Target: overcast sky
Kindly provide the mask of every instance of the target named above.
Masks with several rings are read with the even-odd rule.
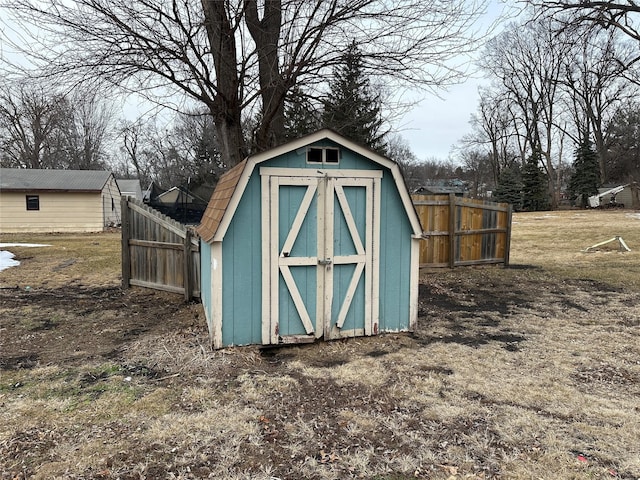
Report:
[[[400,121],[394,122],[394,126],[399,130],[399,134],[405,139],[416,156],[419,160],[436,159],[446,160],[451,155],[456,156],[451,150],[462,138],[466,134],[471,132],[470,120],[471,114],[476,112],[478,104],[478,86],[490,84],[487,79],[482,78],[482,74],[479,72],[465,82],[440,92],[440,98],[435,95],[422,95],[423,100],[409,111]],[[504,0],[489,0],[487,11],[481,23],[486,28],[491,28],[493,35],[497,34],[505,22],[514,21],[520,11],[518,7]],[[477,53],[483,50],[479,47]]]
[[[453,87],[440,94],[441,98],[431,95],[427,97],[404,116],[397,126],[400,135],[404,138],[415,155],[420,160],[435,159],[446,160],[452,152],[452,148],[463,136],[471,131],[470,120],[471,114],[475,112],[478,104],[477,87],[484,82],[480,79],[470,79],[464,83]]]

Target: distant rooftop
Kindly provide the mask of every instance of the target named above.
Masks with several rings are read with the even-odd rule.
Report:
[[[0,168],[0,190],[7,191],[75,191],[86,192],[101,191],[112,174],[108,171],[86,170],[20,169]]]

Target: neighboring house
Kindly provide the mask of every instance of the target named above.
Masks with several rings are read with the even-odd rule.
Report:
[[[640,208],[640,198],[638,184],[634,182],[626,185],[612,184],[604,185],[598,189],[600,193],[606,192],[616,187],[624,185],[624,189],[615,195],[616,204],[624,205],[625,208],[634,208],[632,209]],[[611,199],[611,195],[604,195],[601,200],[604,207]]]
[[[458,179],[448,179],[446,180],[432,180],[427,183],[420,186],[413,191],[414,194],[429,195],[446,195],[453,194],[458,197],[464,197],[467,192],[467,188],[466,183]]]
[[[197,231],[201,238],[201,296],[213,344],[217,348],[232,345],[296,343],[411,330],[417,320],[419,246],[422,233],[420,223],[397,164],[331,130],[325,129],[246,159],[221,177]]]
[[[194,225],[199,223],[207,206],[207,201],[182,187],[172,187],[172,188],[152,198],[148,201],[148,205],[175,220],[185,224],[190,224]]]
[[[107,171],[19,169],[0,168],[0,233],[39,232],[84,232],[103,231],[105,227],[119,225],[121,220],[120,209],[120,191],[113,174]]]
[[[155,182],[151,182],[145,191],[143,192],[142,201],[147,204],[151,204],[152,200],[156,198],[159,195],[164,192],[164,189],[161,189]]]
[[[139,179],[116,179],[118,185],[122,196],[132,197],[139,201],[143,201],[143,194],[140,183]]]
[[[459,186],[442,186],[428,185],[426,186],[422,186],[416,189],[413,193],[423,195],[448,195],[452,193],[458,197],[463,197],[465,193],[464,188]]]

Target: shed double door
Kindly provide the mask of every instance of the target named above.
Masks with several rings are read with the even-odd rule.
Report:
[[[376,334],[378,330],[379,281],[378,276],[380,182],[382,171],[316,170],[262,168],[262,204],[263,304],[262,337],[264,344],[293,343],[312,341],[321,337],[329,339]]]

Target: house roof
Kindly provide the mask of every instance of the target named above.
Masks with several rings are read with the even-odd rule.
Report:
[[[160,194],[155,197],[154,201],[158,203],[181,203],[187,201],[190,203],[206,204],[207,202],[193,193],[186,191],[182,186],[176,186]]]
[[[128,193],[141,194],[141,190],[140,181],[137,179],[117,179],[118,186],[123,194]]]
[[[457,186],[447,186],[425,185],[427,186],[422,186],[416,189],[413,193],[420,194],[427,194],[440,195],[452,193],[457,194],[464,194],[464,188]]]
[[[59,170],[37,169],[22,169],[0,168],[0,191],[44,191],[67,192],[98,192],[102,190],[113,173],[106,171],[80,170]]]
[[[224,235],[251,175],[257,164],[322,140],[328,139],[345,147],[373,161],[390,170],[401,197],[404,206],[410,219],[414,234],[421,235],[422,231],[419,219],[410,197],[399,168],[396,163],[366,147],[347,139],[331,129],[323,129],[314,133],[304,136],[285,144],[249,157],[224,174],[220,179],[216,187],[199,226],[195,229],[205,242],[220,241]]]

